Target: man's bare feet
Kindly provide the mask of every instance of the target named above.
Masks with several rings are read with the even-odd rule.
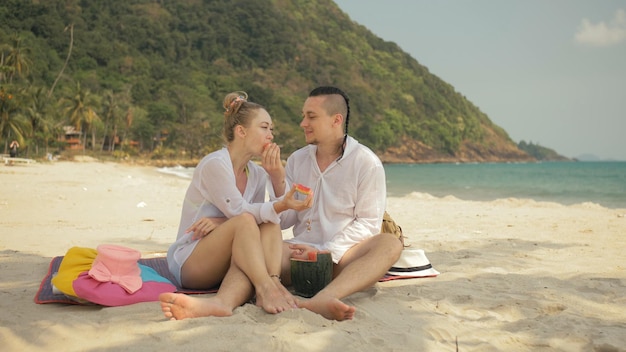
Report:
[[[261,307],[268,313],[274,314],[298,307],[297,302],[293,296],[280,282],[276,283],[274,281],[270,281],[262,287],[256,290],[256,305]]]
[[[304,308],[321,315],[330,320],[335,320],[340,321],[353,319],[356,309],[354,306],[349,306],[338,299],[333,297],[318,294],[310,299],[299,303],[299,308]]]
[[[233,315],[233,310],[223,304],[218,298],[214,296],[206,299],[188,296],[184,294],[168,293],[162,293],[159,297],[161,308],[166,318],[173,320],[180,320],[188,318],[204,317],[209,316],[225,317]]]

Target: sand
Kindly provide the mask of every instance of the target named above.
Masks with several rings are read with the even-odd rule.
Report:
[[[489,202],[464,201],[451,197],[437,198],[418,193],[388,200],[388,210],[404,230],[412,247],[423,248],[433,265],[441,273],[438,277],[384,282],[344,300],[358,308],[354,320],[342,322],[329,321],[309,311],[299,309],[271,316],[250,303],[238,308],[232,317],[166,321],[156,301],[112,308],[33,303],[34,298],[52,257],[64,254],[71,246],[92,247],[105,243],[125,245],[139,250],[146,256],[164,252],[175,237],[181,205],[188,180],[158,173],[155,168],[114,163],[65,161],[0,167],[0,341],[1,351],[45,350],[50,351],[162,350],[263,351],[453,351],[557,351],[626,351],[626,209],[609,209],[588,203],[569,206],[523,199],[505,199]]]

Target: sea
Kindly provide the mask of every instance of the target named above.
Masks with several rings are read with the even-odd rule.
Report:
[[[569,205],[583,203],[594,203],[611,209],[626,209],[626,162],[548,162],[514,163],[402,164],[385,164],[388,197],[401,197],[414,192],[428,194],[437,197],[453,196],[462,200],[485,201],[507,198],[532,199],[536,201],[546,201]],[[158,171],[190,179],[194,168],[172,167],[159,169]]]

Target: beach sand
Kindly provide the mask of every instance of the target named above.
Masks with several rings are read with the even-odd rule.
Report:
[[[96,248],[100,244],[120,244],[140,250],[146,257],[166,251],[176,234],[181,206],[188,180],[158,173],[155,168],[114,163],[65,161],[0,167],[0,351],[210,350],[219,351],[453,351],[499,351],[626,351],[626,209],[607,209],[594,204],[563,205],[519,199],[506,199],[489,202],[463,201],[452,197],[436,198],[422,193],[388,200],[388,211],[402,227],[411,246],[424,249],[434,268],[441,272],[439,277],[385,282],[344,299],[358,308],[354,320],[342,322],[329,321],[304,309],[272,315],[249,303],[237,309],[232,317],[166,321],[156,301],[112,308],[33,303],[34,298],[52,257],[62,255],[73,246]]]

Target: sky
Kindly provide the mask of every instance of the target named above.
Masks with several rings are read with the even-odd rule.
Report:
[[[451,85],[489,117],[494,123],[503,128],[516,143],[522,140],[550,148],[567,157],[574,158],[590,154],[603,159],[626,160],[626,0],[388,0],[335,0],[338,6],[354,21],[364,26],[382,39],[396,43],[432,73]]]

